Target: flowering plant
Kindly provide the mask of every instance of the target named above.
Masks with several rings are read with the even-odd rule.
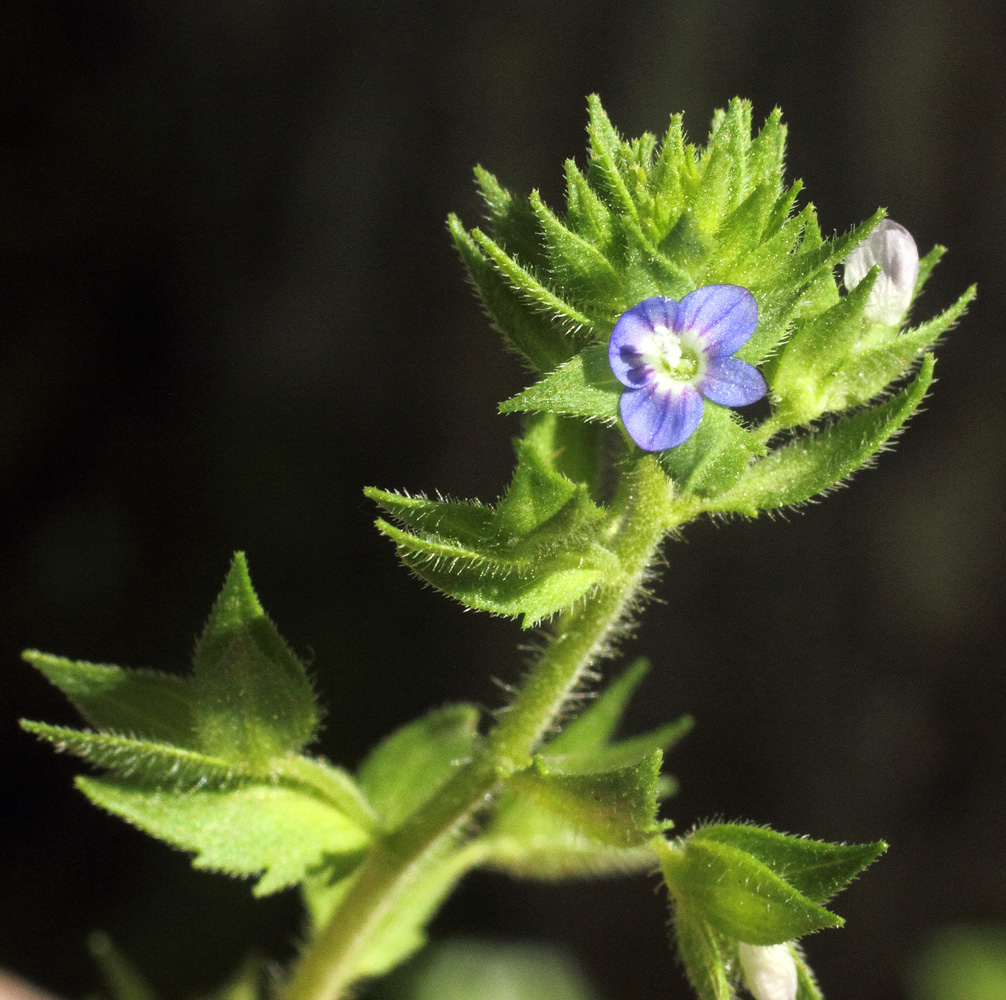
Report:
[[[756,368],[733,355],[753,334],[757,321],[757,304],[749,290],[732,285],[709,285],[689,293],[681,302],[661,297],[648,298],[621,315],[614,327],[609,345],[609,361],[614,375],[627,388],[620,397],[620,417],[630,438],[645,451],[662,451],[678,446],[696,430],[703,416],[703,399],[726,406],[741,406],[755,402],[767,394],[766,382]]]
[[[367,489],[384,514],[376,524],[416,576],[464,605],[543,626],[547,637],[522,686],[495,720],[467,703],[438,708],[386,737],[353,772],[306,752],[322,714],[303,666],[265,615],[239,553],[196,647],[190,676],[166,676],[31,652],[25,657],[73,701],[91,729],[25,722],[25,728],[99,768],[77,784],[97,804],[194,857],[194,865],[254,879],[256,896],[297,886],[309,920],[303,953],[278,988],[286,1000],[335,1000],[396,966],[422,946],[430,918],[464,873],[481,866],[535,880],[659,870],[670,898],[674,944],[700,1000],[728,1000],[742,987],[759,1000],[813,1000],[821,996],[798,939],[843,921],[824,905],[885,849],[883,842],[850,845],[793,837],[756,825],[711,822],[674,836],[661,804],[672,786],[662,773],[664,756],[691,726],[687,717],[627,739],[613,738],[619,718],[647,668],[639,662],[603,686],[588,708],[576,714],[645,598],[664,539],[701,515],[755,515],[808,501],[871,461],[916,410],[933,380],[932,346],[967,307],[973,288],[936,319],[902,330],[903,319],[943,250],[937,247],[920,260],[910,235],[878,214],[840,237],[823,237],[812,206],[795,209],[800,183],[783,183],[784,130],[778,111],[753,135],[750,105],[738,99],[716,115],[705,147],[688,144],[678,115],[664,136],[622,140],[593,96],[587,169],[568,161],[566,213],[557,216],[537,195],[515,197],[484,169],[476,170],[490,225],[470,230],[452,215],[449,230],[489,317],[535,375],[532,385],[500,405],[501,413],[525,413],[512,482],[496,505]],[[262,992],[262,967],[252,962],[220,996]],[[125,960],[101,950],[114,985]]]

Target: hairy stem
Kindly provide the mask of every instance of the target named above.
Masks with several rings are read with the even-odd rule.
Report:
[[[672,499],[669,482],[652,456],[643,456],[626,468],[610,511],[607,545],[619,557],[622,573],[558,619],[551,641],[529,673],[520,692],[473,760],[462,766],[442,789],[398,828],[377,840],[342,902],[305,951],[286,988],[284,1000],[338,1000],[355,980],[360,956],[411,887],[444,857],[444,849],[470,817],[487,802],[509,774],[527,765],[534,750],[556,721],[570,696],[592,664],[611,651],[612,642],[639,598],[648,568],[664,535],[697,513],[690,505]]]

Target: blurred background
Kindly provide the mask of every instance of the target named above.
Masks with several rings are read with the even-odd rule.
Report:
[[[746,818],[827,840],[890,840],[890,854],[836,902],[849,927],[809,939],[806,949],[828,995],[873,1000],[909,997],[916,954],[940,927],[1006,920],[1006,691],[1002,659],[1006,408],[1002,404],[1006,143],[1002,54],[1005,14],[978,0],[803,3],[738,1],[339,4],[314,0],[13,0],[0,6],[2,112],[0,406],[0,744],[0,963],[69,998],[95,986],[84,936],[103,928],[171,1000],[215,987],[248,946],[285,961],[301,926],[293,893],[253,903],[245,885],[190,869],[187,859],[90,807],[70,784],[81,768],[16,729],[17,716],[75,724],[70,706],[17,659],[25,646],[94,661],[182,672],[235,549],[246,549],[260,598],[289,640],[310,662],[329,712],[319,751],[351,767],[388,730],[449,699],[496,707],[523,667],[516,624],[465,613],[401,571],[360,492],[365,484],[494,499],[507,484],[516,422],[494,408],[525,383],[471,296],[443,224],[452,209],[473,225],[482,216],[470,171],[479,162],[521,194],[534,187],[561,209],[563,159],[584,156],[585,94],[596,90],[623,135],[664,131],[670,113],[684,110],[691,139],[704,142],[712,112],[736,93],[753,99],[758,122],[780,104],[790,127],[789,174],[803,178],[826,231],[844,230],[883,204],[926,251],[936,241],[950,246],[917,312],[931,316],[977,280],[980,299],[940,351],[936,390],[895,451],[824,504],[760,523],[696,524],[667,553],[668,568],[629,653],[648,652],[655,665],[630,718],[639,729],[691,711],[699,726],[669,761],[683,788],[667,811],[683,827],[705,817]],[[556,887],[473,876],[436,920],[434,934],[514,937],[563,947],[608,1000],[689,996],[665,937],[666,901],[650,879]]]

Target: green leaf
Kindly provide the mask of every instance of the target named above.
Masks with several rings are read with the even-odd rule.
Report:
[[[265,614],[253,590],[243,554],[236,554],[231,569],[198,644],[194,655],[195,725],[202,750],[235,762],[249,762],[254,766],[263,766],[278,755],[298,752],[313,735],[319,719],[313,689],[304,669]]]
[[[833,374],[823,405],[829,410],[838,410],[858,405],[874,397],[891,382],[901,376],[931,348],[942,334],[961,316],[976,294],[976,289],[973,285],[949,308],[932,320],[904,333],[891,331],[883,327],[877,327],[883,334],[882,339],[854,352]]]
[[[683,901],[676,901],[674,908],[672,927],[679,955],[690,982],[700,1000],[733,1000],[734,995],[728,974],[728,955],[723,940],[702,917],[700,911]]]
[[[111,730],[154,742],[169,743],[194,749],[193,718],[194,690],[188,679],[149,671],[126,670],[120,667],[75,661],[30,650],[22,654],[23,659],[37,669],[67,697],[88,723],[95,728]]]
[[[864,310],[879,273],[879,268],[874,268],[858,285],[822,314],[798,322],[795,329],[783,347],[775,372],[770,379],[772,391],[780,399],[779,408],[787,419],[787,425],[801,424],[819,415],[826,408],[823,398],[834,371],[849,355],[865,326]]]
[[[102,732],[92,732],[22,720],[21,728],[50,742],[59,751],[67,751],[97,766],[115,771],[119,776],[179,789],[190,788],[206,782],[227,783],[237,777],[254,773],[248,768],[242,767],[240,763],[178,746]]]
[[[474,173],[477,185],[488,211],[489,227],[493,237],[509,255],[536,268],[547,266],[547,258],[542,245],[541,226],[528,198],[512,195],[492,173],[480,166],[475,166]]]
[[[615,564],[610,555],[598,547],[592,548],[585,556],[569,553],[542,555],[536,552],[524,557],[506,558],[434,538],[424,538],[402,531],[383,521],[377,521],[379,530],[396,543],[401,560],[419,576],[437,589],[471,608],[510,617],[522,616],[522,627],[529,628],[553,614],[570,606],[608,577]]]
[[[369,488],[365,493],[409,529],[402,530],[380,519],[377,527],[397,544],[399,556],[418,576],[470,607],[513,616],[522,615],[525,628],[572,604],[600,582],[619,572],[618,559],[595,538],[604,522],[604,512],[592,501],[589,486],[569,481],[557,468],[557,418],[545,415],[529,421],[525,438],[517,442],[518,464],[509,490],[496,508],[401,496]]]
[[[598,95],[592,93],[588,98],[589,121],[587,129],[591,153],[588,180],[595,189],[600,188],[614,211],[632,216],[637,212],[636,204],[629,190],[631,179],[625,161],[628,147],[621,140],[601,104]]]
[[[715,824],[699,828],[691,836],[692,841],[707,841],[727,844],[746,852],[759,860],[800,893],[815,903],[822,904],[847,885],[888,847],[883,841],[859,845],[836,844],[789,836],[767,828],[741,824]]]
[[[656,750],[666,753],[690,732],[694,725],[693,717],[687,715],[653,730],[586,753],[565,755],[564,759],[570,767],[581,771],[610,770],[628,766]]]
[[[731,489],[711,499],[705,508],[712,511],[733,511],[754,517],[761,510],[768,510],[801,503],[837,484],[866,463],[900,429],[919,406],[932,381],[934,363],[931,356],[927,356],[912,384],[895,397],[837,421],[823,430],[799,436],[753,464],[743,478]]]
[[[628,847],[617,846],[589,836],[575,824],[531,800],[510,796],[500,805],[497,817],[477,842],[482,866],[505,872],[513,877],[549,881],[622,875],[653,871],[655,858],[652,849],[646,844]]]
[[[824,1000],[823,996],[812,971],[807,963],[798,946],[792,945],[797,969],[797,992],[794,1000]]]
[[[843,926],[843,920],[800,893],[762,862],[745,851],[725,843],[689,837],[682,848],[661,849],[661,866],[672,895],[698,912],[719,933],[730,939],[758,945],[768,945],[786,942],[822,928]]]
[[[541,435],[541,446],[549,457],[549,461],[556,472],[575,483],[584,483],[594,503],[601,507],[606,482],[609,435],[607,429],[598,424],[585,423],[578,420],[557,415],[553,415],[547,422],[546,432]]]
[[[376,818],[365,798],[346,772],[320,759],[294,756],[274,759],[265,770],[169,744],[163,744],[110,733],[85,731],[22,720],[22,728],[52,743],[57,750],[70,752],[94,765],[114,772],[117,777],[169,791],[181,792],[200,787],[233,787],[248,779],[266,779],[282,783],[288,788],[308,793],[325,801],[364,829],[371,830],[376,826]]]
[[[548,745],[548,752],[554,754],[569,754],[594,750],[609,744],[634,693],[650,669],[650,662],[644,658],[638,658],[618,678],[611,682],[581,714],[564,728]]]
[[[114,1000],[158,1000],[158,996],[144,976],[135,966],[118,948],[106,933],[95,932],[88,936],[88,950],[98,966],[108,994]]]
[[[511,347],[522,355],[539,372],[553,371],[576,351],[576,341],[568,336],[560,324],[554,323],[550,317],[534,309],[527,299],[503,274],[468,233],[454,214],[448,218],[448,227],[471,282],[478,293],[486,313],[495,326],[504,336]]]
[[[550,285],[541,280],[530,266],[525,266],[507,254],[503,248],[477,227],[469,231],[472,241],[491,263],[510,287],[537,311],[553,320],[570,336],[578,336],[582,330],[592,331],[594,323],[590,317],[560,296]]]
[[[786,127],[782,122],[781,108],[775,107],[750,145],[748,170],[754,185],[778,186],[784,172],[785,162]]]
[[[578,494],[577,486],[555,469],[550,448],[551,441],[550,426],[554,421],[538,420],[530,422],[524,438],[516,441],[517,464],[511,484],[497,508],[498,532],[504,544],[512,544],[515,539],[525,538],[540,529],[562,513],[572,500],[581,499],[581,506],[576,516],[582,515],[589,519],[595,519],[599,511],[588,498]]]
[[[1006,932],[1000,923],[972,926],[948,926],[937,929],[912,967],[909,979],[911,997],[915,1000],[1001,1000],[1006,994]]]
[[[573,960],[551,946],[458,940],[434,946],[419,961],[417,968],[409,970],[403,989],[392,993],[395,997],[406,996],[411,1000],[596,1000],[596,995]]]
[[[698,429],[679,446],[661,453],[659,457],[660,464],[682,491],[702,499],[710,499],[728,490],[740,480],[758,450],[758,445],[740,423],[740,419],[730,409],[706,402]]]
[[[368,756],[359,769],[359,783],[386,829],[392,829],[435,794],[454,773],[459,765],[469,759],[476,745],[479,711],[475,706],[462,704],[441,708],[401,728],[382,741]]]
[[[596,345],[583,350],[560,367],[527,389],[500,404],[500,413],[523,412],[559,413],[613,424],[617,422],[619,399],[624,388],[613,375],[609,364],[607,346]]]
[[[623,286],[619,275],[606,257],[590,242],[569,229],[547,208],[537,191],[532,191],[530,201],[541,227],[549,262],[550,273],[571,298],[582,302],[601,303],[601,309],[616,310],[612,319],[628,306],[620,300]]]
[[[194,866],[243,876],[261,875],[253,894],[261,897],[294,884],[333,855],[358,857],[369,843],[369,834],[339,811],[311,795],[285,787],[262,783],[248,783],[229,788],[198,787],[181,793],[152,789],[149,785],[125,780],[79,777],[76,784],[94,803],[174,846],[195,853]]]
[[[657,783],[662,757],[660,750],[654,750],[635,763],[607,771],[580,773],[569,769],[576,762],[568,758],[537,756],[532,767],[513,776],[509,784],[514,795],[528,797],[546,809],[563,817],[587,836],[618,847],[627,847],[643,843],[662,827],[656,822],[657,802]]]
[[[577,234],[599,248],[607,248],[612,236],[612,222],[611,213],[589,184],[586,178],[578,169],[574,161],[570,159],[565,162],[565,169],[567,184],[567,222]]]
[[[700,227],[714,233],[729,213],[738,207],[751,191],[748,160],[750,151],[752,119],[750,102],[735,98],[730,101],[727,109],[715,112],[712,128],[706,148],[699,162],[702,173],[702,183],[694,193],[691,209]]]
[[[913,300],[920,294],[935,267],[946,253],[947,247],[937,244],[919,261],[919,271],[913,296]]]
[[[489,827],[477,843],[484,854],[483,864],[523,877],[547,879],[586,877],[642,871],[652,868],[654,855],[650,846],[612,846],[610,836],[599,838],[582,825],[578,811],[557,809],[548,794],[526,795],[519,783],[516,788],[506,787],[498,798]],[[607,687],[589,707],[546,746],[542,761],[568,772],[587,774],[637,766],[644,757],[671,747],[692,725],[687,717],[642,735],[614,743],[610,742],[631,695],[649,668],[645,660],[639,660]],[[655,783],[658,794],[665,793],[668,781],[662,777]]]

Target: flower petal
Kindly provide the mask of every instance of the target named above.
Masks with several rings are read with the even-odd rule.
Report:
[[[676,331],[683,333],[688,332],[707,356],[732,355],[750,338],[756,327],[758,319],[757,303],[752,293],[742,286],[724,284],[704,286],[686,295],[679,304]]]
[[[644,451],[660,451],[675,447],[686,439],[694,432],[702,418],[703,400],[698,391],[689,384],[673,383],[666,385],[652,382],[638,389],[628,389],[622,393],[620,401],[620,416],[631,439]]]
[[[879,264],[881,272],[868,298],[865,313],[869,319],[892,326],[900,323],[911,302],[919,270],[919,258],[916,244],[908,229],[891,220],[883,219],[867,238],[846,257],[844,264],[843,282],[847,290],[855,289],[872,267]]]
[[[791,946],[788,942],[764,947],[738,942],[738,954],[744,983],[755,1000],[794,1000],[798,989],[798,974]]]
[[[643,360],[642,355],[647,342],[652,339],[655,326],[670,326],[673,319],[672,307],[675,312],[678,304],[674,300],[661,297],[653,297],[642,301],[625,312],[616,321],[609,344],[609,363],[615,376],[624,386],[635,387],[645,384],[650,377],[651,369]]]
[[[755,367],[740,359],[728,356],[715,356],[707,359],[705,370],[695,384],[700,393],[711,401],[726,406],[743,406],[752,403],[766,395],[767,385],[762,375]]]

